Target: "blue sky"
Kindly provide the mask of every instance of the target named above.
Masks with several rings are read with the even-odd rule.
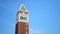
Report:
[[[25,6],[27,9],[29,13],[29,26],[30,34],[60,34],[60,0],[25,0],[23,1]],[[15,30],[16,20],[16,13],[17,13],[19,9],[21,4],[21,0],[0,0],[0,34],[15,34]]]

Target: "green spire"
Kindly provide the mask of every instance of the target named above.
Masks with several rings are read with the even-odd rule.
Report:
[[[27,13],[27,10],[22,2],[20,9],[18,10],[21,11],[26,11]]]
[[[26,10],[23,4],[21,7],[21,10]]]

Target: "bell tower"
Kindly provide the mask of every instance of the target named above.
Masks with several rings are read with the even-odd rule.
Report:
[[[16,15],[16,25],[15,34],[29,34],[29,22],[28,24],[29,21],[28,12],[24,5],[23,4],[22,2],[21,6]]]

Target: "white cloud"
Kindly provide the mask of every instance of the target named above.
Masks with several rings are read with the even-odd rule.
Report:
[[[44,32],[44,31],[36,29],[32,29],[30,28],[29,30],[30,34],[43,34]]]

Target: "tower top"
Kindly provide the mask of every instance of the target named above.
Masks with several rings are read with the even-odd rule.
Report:
[[[23,2],[20,7],[19,11],[26,11],[27,13],[27,10],[24,5]]]
[[[26,10],[26,8],[25,8],[23,3],[22,2],[20,9],[18,10]]]
[[[16,22],[27,22],[28,24],[29,21],[28,12],[23,3],[21,3],[21,5],[16,15],[17,19],[16,18]]]
[[[28,12],[24,5],[23,0],[22,0],[21,5],[19,9],[19,11],[23,11]]]

